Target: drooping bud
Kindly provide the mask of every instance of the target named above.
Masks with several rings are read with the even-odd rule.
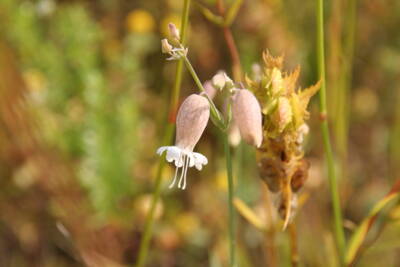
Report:
[[[241,137],[249,144],[258,147],[262,144],[262,115],[260,105],[255,96],[250,91],[246,89],[242,89],[237,91],[234,95],[232,105],[233,117],[237,124],[238,125]]]
[[[180,36],[179,31],[175,25],[176,24],[170,23],[168,25],[170,36],[171,34],[171,37],[177,40],[181,39],[180,38]]]
[[[278,101],[278,105],[276,110],[273,115],[273,120],[278,129],[279,132],[282,132],[285,128],[292,120],[293,114],[291,106],[289,100],[285,97],[279,97]]]
[[[204,131],[209,119],[210,112],[210,108],[209,103],[205,97],[196,94],[192,94],[184,100],[180,107],[177,115],[176,124],[176,146],[177,146],[183,149],[187,149],[193,152],[193,149],[199,140]]]
[[[171,53],[173,48],[172,45],[170,45],[167,39],[162,39],[161,42],[162,53],[168,54]]]

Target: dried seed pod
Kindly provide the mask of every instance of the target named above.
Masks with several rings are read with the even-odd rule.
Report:
[[[205,97],[195,94],[188,96],[182,104],[178,112],[176,122],[176,146],[193,151],[193,149],[199,140],[204,131],[209,119],[210,112],[210,108],[209,103]]]
[[[233,117],[238,125],[241,136],[248,144],[260,147],[262,140],[262,119],[261,108],[259,103],[254,95],[247,89],[237,90],[234,96],[232,104]]]
[[[266,157],[263,157],[258,160],[258,167],[260,178],[266,182],[268,187],[271,192],[278,192],[281,188],[281,182],[282,176],[283,178],[285,174],[281,161],[274,159]]]
[[[298,166],[291,179],[291,187],[294,193],[300,190],[304,184],[308,177],[308,170],[310,166],[310,164],[307,160],[303,159],[301,159]]]

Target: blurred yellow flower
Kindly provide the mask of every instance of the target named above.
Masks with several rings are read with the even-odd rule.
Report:
[[[126,19],[126,25],[127,29],[131,32],[138,33],[147,33],[153,31],[155,27],[155,22],[153,17],[148,11],[141,9],[135,9],[129,13]]]
[[[186,213],[179,214],[175,219],[175,223],[176,227],[181,234],[186,237],[191,234],[194,230],[198,229],[199,225],[199,223],[198,219],[194,214],[190,212],[186,212]]]

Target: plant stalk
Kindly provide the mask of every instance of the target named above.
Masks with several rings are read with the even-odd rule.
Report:
[[[236,246],[235,229],[235,218],[233,202],[234,194],[234,186],[232,168],[232,163],[230,147],[229,146],[228,133],[224,131],[224,146],[226,161],[227,174],[228,182],[228,196],[229,218],[229,241],[230,263],[230,267],[236,267],[236,259],[235,250]]]
[[[216,124],[217,127],[224,131],[225,130],[227,126],[224,121],[223,118],[213,102],[208,95],[205,90],[202,84],[189,60],[185,55],[183,59],[188,70],[196,84],[199,89],[204,95],[210,104],[211,113],[211,117],[212,121]]]
[[[162,172],[165,165],[165,161],[163,159],[159,159],[158,167],[155,182],[155,188],[153,192],[152,200],[149,212],[146,218],[144,232],[139,247],[138,259],[137,260],[136,267],[144,267],[149,248],[150,238],[151,240],[152,231],[154,223],[154,215],[157,203],[159,199],[161,194],[161,190]],[[175,116],[178,104],[179,98],[182,79],[183,61],[184,60],[180,60],[177,65],[175,76],[175,81],[171,97],[169,119],[168,117],[168,122],[163,139],[163,144],[171,143],[175,126]],[[186,30],[189,20],[190,0],[184,0],[184,4],[182,17],[181,24],[181,43],[185,44],[186,40]]]
[[[321,128],[326,159],[328,167],[328,176],[331,194],[334,216],[334,224],[335,236],[341,262],[343,263],[345,248],[345,237],[342,222],[342,213],[340,203],[337,178],[336,175],[335,164],[330,139],[329,129],[327,119],[326,91],[325,68],[324,39],[324,20],[323,13],[324,11],[323,0],[317,0],[316,10],[317,28],[317,55],[318,71],[321,81],[321,88],[319,93],[321,121]]]
[[[146,218],[144,232],[142,239],[141,239],[136,267],[140,267],[144,266],[147,256],[149,247],[149,243],[152,235],[152,231],[154,223],[154,215],[157,203],[159,199],[161,194],[161,190],[162,172],[165,165],[165,160],[162,158],[160,158],[158,165],[155,184],[154,186],[155,188],[153,192],[151,206]],[[170,143],[173,135],[174,129],[174,124],[169,123],[166,128],[166,131],[163,139],[164,143]]]
[[[231,30],[229,25],[224,25],[223,27],[223,31],[226,44],[228,48],[232,62],[232,69],[234,81],[239,82],[242,80],[242,71],[239,53]],[[217,3],[217,7],[220,15],[223,17],[225,16],[225,12],[224,1],[222,0],[218,0]]]

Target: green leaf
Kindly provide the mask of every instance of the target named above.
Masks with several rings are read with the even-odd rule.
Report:
[[[368,233],[371,228],[377,217],[379,212],[383,210],[386,206],[394,200],[399,198],[400,194],[400,179],[392,188],[392,189],[385,197],[375,204],[369,214],[361,223],[357,228],[353,234],[350,240],[349,245],[347,249],[345,257],[345,261],[346,265],[351,265],[355,259],[359,252],[362,245],[365,240]]]

